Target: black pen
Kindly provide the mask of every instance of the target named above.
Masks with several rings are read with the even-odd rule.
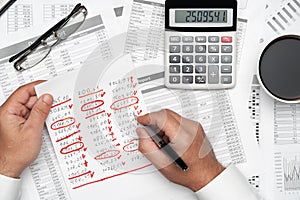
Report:
[[[0,16],[14,3],[18,0],[11,0],[7,2],[0,10]]]
[[[149,134],[151,138],[161,150],[162,150],[174,161],[176,165],[184,171],[186,171],[188,170],[188,166],[186,164],[179,156],[171,147],[171,146],[166,143],[163,139],[156,134],[151,127],[147,126],[144,126],[144,127]]]

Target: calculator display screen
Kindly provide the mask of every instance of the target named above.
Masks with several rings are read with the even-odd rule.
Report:
[[[175,27],[231,27],[233,24],[233,9],[170,9],[170,16],[169,25]]]
[[[226,10],[176,10],[175,13],[175,23],[227,23],[228,19],[228,11]]]

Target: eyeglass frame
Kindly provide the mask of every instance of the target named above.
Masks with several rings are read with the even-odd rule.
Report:
[[[27,69],[31,68],[35,66],[41,62],[47,57],[50,52],[52,47],[58,44],[62,39],[57,36],[57,31],[64,27],[69,21],[74,14],[75,14],[82,9],[83,10],[85,10],[84,15],[84,19],[82,23],[84,22],[87,15],[87,10],[85,6],[81,5],[81,3],[78,3],[73,9],[69,15],[64,18],[52,27],[37,39],[28,47],[10,58],[9,61],[10,63],[15,61],[14,66],[14,68],[18,71],[23,71]],[[26,61],[27,56],[28,56],[41,45],[43,45],[48,38],[52,36],[53,34],[58,40],[51,46],[49,51],[48,54],[46,54],[44,58],[31,67],[25,69],[19,66],[15,66],[20,62],[22,62]]]

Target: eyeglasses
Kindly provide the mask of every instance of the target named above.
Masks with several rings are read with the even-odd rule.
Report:
[[[68,16],[63,19],[51,28],[41,36],[33,43],[27,48],[10,58],[8,62],[14,62],[14,68],[18,71],[23,71],[27,69],[31,68],[35,66],[45,59],[50,52],[53,47],[58,44],[62,41],[66,39],[78,29],[85,20],[87,14],[87,10],[84,6],[79,3],[74,8]]]

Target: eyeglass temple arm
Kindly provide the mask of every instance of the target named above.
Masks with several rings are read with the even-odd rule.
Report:
[[[17,54],[13,56],[9,59],[9,62],[13,62],[15,60],[23,54],[24,54],[22,57],[21,58],[21,59],[27,56],[30,52],[36,48],[40,45],[41,41],[50,36],[55,31],[65,23],[74,13],[75,12],[81,7],[81,5],[80,3],[76,5],[72,11],[68,16],[64,18],[51,28],[45,33],[41,36],[32,44],[28,47]],[[29,52],[27,51],[29,50],[30,50]]]

